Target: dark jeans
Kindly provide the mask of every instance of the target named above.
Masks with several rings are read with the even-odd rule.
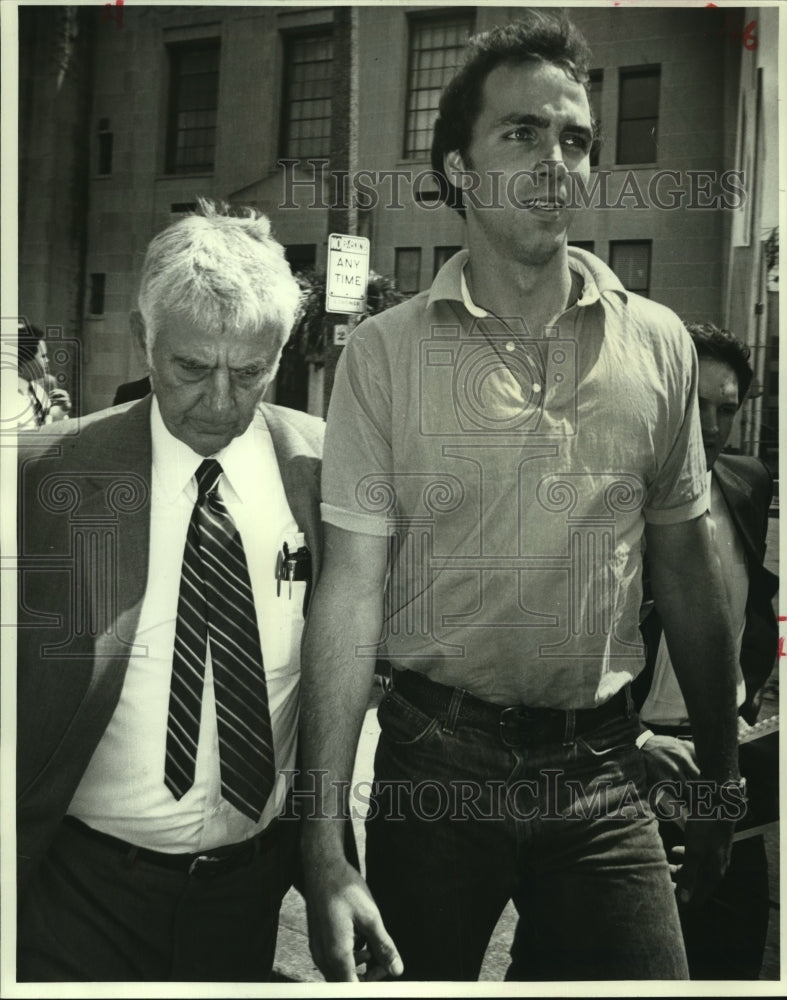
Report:
[[[34,877],[21,905],[18,926],[18,980],[23,981],[263,981],[270,978],[274,958],[281,901],[289,887],[297,851],[297,822],[284,820],[248,861],[221,875],[192,876],[137,859],[132,862],[114,848],[98,843],[64,823]]]
[[[382,730],[375,761],[375,787],[367,823],[367,881],[403,958],[405,978],[413,980],[477,980],[489,939],[508,900],[513,899],[521,917],[508,979],[532,980],[682,979],[688,976],[676,904],[656,821],[645,803],[645,773],[634,741],[639,730],[635,714],[620,717],[566,743],[506,746],[495,733],[430,717],[394,691],[387,693],[377,712]]]

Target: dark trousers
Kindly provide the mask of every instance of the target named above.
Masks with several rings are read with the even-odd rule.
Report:
[[[280,905],[291,883],[297,855],[297,822],[280,820],[244,862],[219,874],[196,874],[168,869],[123,853],[64,823],[20,903],[18,926],[18,981],[264,981],[270,978],[275,952]]]
[[[540,746],[504,746],[498,734],[462,724],[461,713],[442,720],[425,713],[393,689],[378,708],[381,731],[375,762],[375,786],[367,822],[367,881],[404,963],[404,978],[412,980],[477,980],[489,939],[505,904],[513,898],[521,918],[507,978],[517,980],[680,979],[688,976],[673,888],[655,817],[644,804],[646,780],[641,752],[634,746],[639,727],[635,716],[616,718],[581,737]]]

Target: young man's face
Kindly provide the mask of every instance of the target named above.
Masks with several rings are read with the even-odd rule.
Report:
[[[710,470],[729,439],[739,402],[738,380],[734,371],[726,362],[701,356],[699,362],[698,392],[700,417],[707,467]]]
[[[535,62],[518,65],[501,64],[491,71],[484,84],[480,111],[473,128],[470,144],[463,157],[458,151],[446,155],[445,166],[450,178],[453,170],[467,170],[480,175],[477,208],[466,195],[465,200],[471,237],[482,244],[479,248],[531,265],[545,264],[564,243],[572,211],[567,205],[571,198],[569,172],[586,181],[590,177],[589,155],[592,139],[591,113],[585,89],[554,64]],[[496,183],[502,207],[484,208],[492,199]],[[502,175],[495,183],[493,171]]]

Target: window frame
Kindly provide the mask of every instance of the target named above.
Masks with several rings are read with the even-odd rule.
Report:
[[[474,8],[453,7],[442,10],[432,10],[410,14],[407,19],[407,64],[405,77],[403,123],[401,152],[403,160],[422,161],[429,161],[430,149],[410,149],[410,134],[415,135],[419,130],[410,127],[411,113],[434,111],[435,119],[437,115],[437,107],[419,109],[411,108],[411,97],[416,91],[413,85],[415,57],[420,50],[416,50],[414,43],[416,32],[427,30],[431,27],[446,26],[451,22],[466,21],[468,25],[468,38],[473,34],[476,24],[476,13]],[[439,88],[441,92],[462,63],[457,63],[448,77]],[[437,88],[428,87],[417,90],[432,90]],[[436,67],[441,70],[446,67]]]
[[[421,273],[423,261],[422,246],[403,246],[401,247],[394,247],[394,277],[397,290],[406,295],[416,295],[421,289]],[[416,287],[412,290],[403,288],[400,283],[399,268],[400,254],[411,253],[417,254],[417,262],[415,271],[416,275]]]
[[[303,160],[316,159],[329,160],[332,138],[334,89],[333,85],[335,56],[333,25],[320,25],[312,27],[282,32],[282,68],[279,135],[278,147],[280,159],[298,159]],[[330,112],[327,117],[328,132],[326,137],[328,148],[325,153],[315,151],[295,154],[288,149],[288,145],[292,140],[290,129],[293,120],[291,116],[291,92],[294,81],[289,74],[294,64],[292,50],[296,45],[318,39],[331,39],[331,50],[330,95],[327,99],[330,103]],[[311,137],[298,137],[296,141],[302,141]]]
[[[637,66],[619,67],[618,72],[618,103],[616,149],[615,164],[629,167],[635,165],[656,164],[658,160],[658,132],[661,115],[661,63]],[[658,82],[655,115],[632,117],[623,118],[622,109],[625,79],[656,78]],[[630,122],[655,120],[654,156],[650,159],[623,159],[621,147],[622,143],[622,124]]]
[[[609,267],[618,278],[626,290],[650,299],[653,262],[653,239],[622,239],[620,240],[611,240],[609,244]],[[615,252],[618,247],[643,246],[648,247],[647,260],[647,270],[644,290],[636,288],[628,288],[620,275],[615,269]]]
[[[214,172],[218,147],[218,130],[221,60],[221,39],[218,35],[212,37],[180,42],[171,42],[166,45],[168,69],[168,80],[165,157],[164,174],[171,176],[187,176],[199,174],[210,174]],[[216,120],[213,129],[212,157],[209,165],[205,162],[194,165],[178,164],[178,135],[186,129],[178,129],[177,119],[180,109],[177,102],[176,81],[179,86],[183,74],[176,75],[175,59],[179,58],[185,53],[200,50],[214,50],[216,54],[215,85],[215,108],[203,108],[202,111],[215,111]]]

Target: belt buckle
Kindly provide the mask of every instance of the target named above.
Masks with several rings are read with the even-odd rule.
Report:
[[[511,706],[502,710],[499,721],[500,739],[504,746],[513,747],[520,745],[522,741],[520,733],[520,728],[523,717],[522,709],[517,706]],[[512,743],[507,737],[507,729],[513,728],[516,734],[516,738]]]
[[[222,858],[209,855],[199,855],[193,859],[189,867],[188,872],[189,876],[199,876],[201,872],[205,874],[211,874],[215,873],[216,869],[211,870],[207,869],[203,871],[200,867],[202,863],[217,863],[223,860]]]

